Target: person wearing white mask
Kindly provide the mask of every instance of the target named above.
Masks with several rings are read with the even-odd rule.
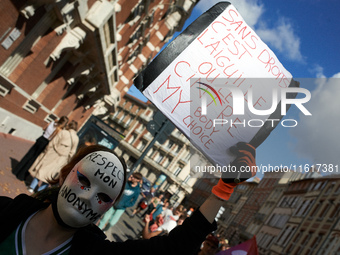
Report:
[[[177,254],[178,249],[186,255],[198,250],[206,235],[216,230],[217,225],[214,219],[220,208],[230,196],[237,184],[226,182],[226,178],[221,179],[218,185],[213,188],[211,196],[181,225],[172,230],[168,236],[159,236],[146,240],[130,240],[123,242],[109,242],[103,232],[94,224],[119,198],[123,192],[126,180],[126,166],[124,162],[106,147],[95,145],[80,149],[65,167],[61,169],[59,179],[50,181],[50,184],[60,183],[60,188],[56,189],[55,194],[50,194],[41,200],[22,194],[13,199],[8,197],[0,197],[0,254],[70,254],[121,254]],[[246,149],[239,150],[235,161],[237,166],[244,165],[253,165],[255,149],[253,153],[247,153]],[[242,180],[252,177],[252,173]]]

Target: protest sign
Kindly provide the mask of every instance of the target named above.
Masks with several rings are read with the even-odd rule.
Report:
[[[291,75],[283,66],[272,51],[268,47],[245,22],[234,6],[227,2],[221,2],[203,14],[196,20],[161,52],[135,80],[135,86],[167,117],[181,130],[200,151],[216,165],[226,166],[234,159],[234,155],[227,155],[228,148],[240,141],[248,142],[256,147],[261,144],[274,128],[279,124],[285,126],[297,125],[291,120],[280,121],[286,113],[290,98],[294,98],[296,94],[292,94],[292,87],[297,87],[298,83],[293,80]]]

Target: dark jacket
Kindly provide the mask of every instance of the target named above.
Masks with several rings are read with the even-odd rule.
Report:
[[[121,255],[148,254],[170,254],[192,254],[197,251],[207,235],[216,229],[216,222],[210,224],[200,212],[196,211],[190,218],[186,219],[183,225],[177,227],[166,236],[154,237],[148,240],[130,240],[123,242],[112,242],[105,240],[105,236],[101,230],[94,225],[92,225],[79,229],[75,234],[72,241],[72,246],[70,251],[70,255],[77,254],[85,255],[86,254],[117,254]],[[15,230],[18,225],[36,211],[42,209],[47,208],[49,204],[23,194],[22,194],[13,199],[6,197],[0,197],[0,224],[1,228],[0,235],[0,243]]]

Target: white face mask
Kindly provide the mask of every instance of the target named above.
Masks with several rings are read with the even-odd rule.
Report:
[[[95,221],[112,206],[123,187],[124,181],[124,171],[123,166],[119,159],[112,153],[105,151],[97,151],[89,154],[76,164],[67,177],[60,189],[57,202],[57,210],[62,221],[69,226],[75,228],[83,227]]]

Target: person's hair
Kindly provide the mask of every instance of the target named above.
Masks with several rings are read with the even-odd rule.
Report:
[[[132,174],[134,178],[139,179],[137,180],[142,180],[143,177],[141,173],[137,172]]]
[[[59,177],[48,180],[48,183],[52,185],[58,185],[60,181],[61,178],[64,182],[66,178],[76,164],[87,155],[94,152],[99,151],[106,151],[111,153],[117,157],[122,164],[123,166],[123,186],[116,200],[117,202],[124,190],[126,181],[126,175],[127,167],[125,161],[120,157],[119,157],[110,149],[101,145],[89,145],[91,146],[86,146],[79,148],[79,149],[75,155],[70,159],[69,163],[64,166],[60,171],[58,176]]]
[[[77,131],[78,127],[78,123],[75,121],[73,120],[69,123],[68,124],[66,128],[68,130],[72,129],[76,131]]]
[[[67,116],[63,116],[56,122],[55,122],[57,127],[60,127],[62,129],[66,126],[69,120]]]
[[[175,212],[177,210],[181,215],[184,211],[184,206],[182,205],[177,206],[175,209],[174,207]]]
[[[60,131],[64,129],[67,124],[69,120],[67,116],[61,116],[59,120],[54,123],[54,124],[56,128],[52,134],[51,133],[51,137],[50,139],[56,136],[59,132]]]

